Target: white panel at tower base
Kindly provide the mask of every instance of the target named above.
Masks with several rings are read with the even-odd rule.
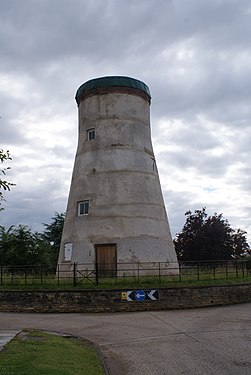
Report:
[[[58,263],[71,266],[74,262],[81,264],[86,263],[110,270],[114,276],[120,270],[120,263],[159,262],[165,262],[170,273],[178,273],[178,265],[162,195],[157,168],[152,147],[150,124],[150,93],[148,88],[143,82],[127,77],[120,77],[115,76],[98,78],[87,82],[78,89],[76,99],[79,109],[79,138],[65,220]]]

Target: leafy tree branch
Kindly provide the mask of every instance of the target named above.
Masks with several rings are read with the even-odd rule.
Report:
[[[2,193],[1,189],[3,189],[5,191],[9,191],[12,185],[13,186],[16,184],[11,183],[4,179],[2,177],[6,175],[6,171],[10,169],[10,167],[6,167],[8,168],[4,168],[0,169],[0,211],[4,210],[3,209],[1,206],[1,201],[4,201],[3,191]],[[12,159],[8,150],[5,153],[1,148],[0,151],[0,161],[2,165],[5,161],[12,160]]]

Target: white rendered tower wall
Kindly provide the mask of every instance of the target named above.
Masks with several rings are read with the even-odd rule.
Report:
[[[177,267],[177,259],[173,245],[151,141],[150,118],[150,92],[147,86],[141,81],[127,77],[112,76],[99,78],[86,82],[77,90],[76,99],[79,110],[79,137],[62,238],[58,262],[67,264],[78,263],[92,263],[117,272],[117,264],[127,262],[168,262],[173,267]]]

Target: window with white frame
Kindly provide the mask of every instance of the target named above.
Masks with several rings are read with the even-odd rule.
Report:
[[[95,137],[95,129],[93,128],[89,129],[87,129],[87,140],[90,141],[94,139]]]
[[[78,216],[87,215],[89,214],[89,200],[84,200],[86,201],[82,201],[78,203]]]

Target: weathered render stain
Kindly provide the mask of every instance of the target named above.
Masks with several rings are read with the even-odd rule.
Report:
[[[84,263],[96,263],[95,245],[112,244],[116,245],[117,263],[124,262],[165,262],[172,263],[172,267],[177,267],[177,262],[164,203],[156,164],[151,140],[150,117],[150,100],[149,91],[141,88],[142,82],[126,77],[105,77],[84,83],[78,91],[76,99],[79,107],[79,137],[66,215],[58,263],[71,266],[73,262]],[[78,202],[89,201],[89,211],[87,215],[78,215]],[[72,244],[72,253],[66,259],[65,246],[68,242]],[[87,132],[91,128],[95,133],[94,139],[88,141]],[[80,94],[81,89],[90,83],[93,88],[85,90]],[[117,87],[114,83],[125,79],[126,83],[123,87],[123,82]],[[109,80],[110,84],[103,86],[103,82]],[[127,82],[132,83],[133,87],[128,87]]]

